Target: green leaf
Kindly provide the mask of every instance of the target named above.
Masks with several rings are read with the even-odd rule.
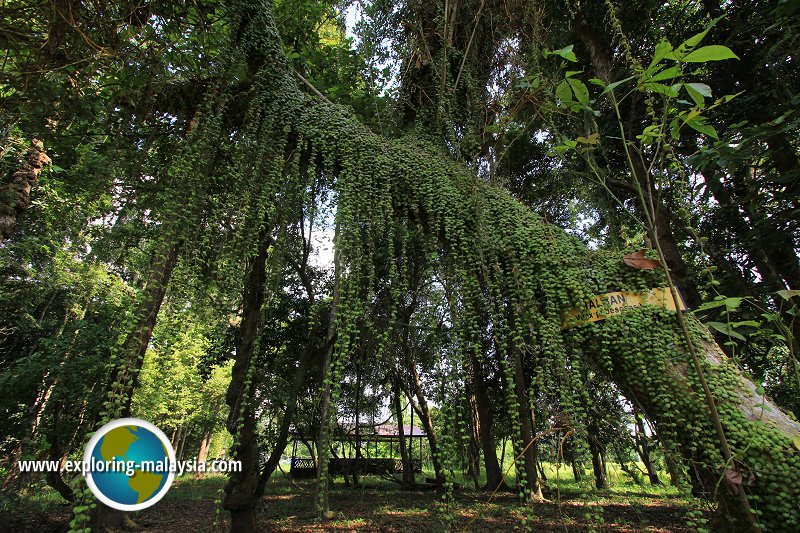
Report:
[[[585,84],[579,80],[572,78],[567,78],[567,82],[570,84],[571,88],[576,100],[582,104],[586,105],[589,101],[589,92]]]
[[[705,311],[719,307],[725,306],[725,300],[717,300],[712,302],[706,302],[702,304],[696,309],[693,311],[696,313],[700,311]]]
[[[655,48],[653,60],[651,62],[650,67],[652,67],[659,63],[663,59],[676,59],[672,46],[668,41],[663,40],[657,44]]]
[[[780,290],[776,293],[784,299],[789,300],[793,297],[800,296],[800,290]]]
[[[800,436],[795,436],[793,439],[793,443],[795,447],[799,450],[800,450]]]
[[[685,88],[687,92],[697,106],[704,107],[705,103],[704,99],[701,94],[692,88],[687,85],[686,84]]]
[[[723,300],[723,301],[728,311],[732,311],[738,309],[741,304],[743,297],[730,297]]]
[[[702,47],[688,54],[682,58],[682,62],[693,63],[701,63],[709,61],[717,61],[729,59],[739,59],[729,48],[721,45],[710,45],[708,46]]]
[[[753,327],[758,328],[761,324],[758,322],[750,320],[746,320],[748,321],[742,321],[734,322],[730,323],[731,327],[735,328],[745,326]]]
[[[686,121],[687,125],[699,132],[709,136],[717,140],[719,139],[718,135],[715,129],[711,126],[705,123],[705,117],[697,117],[697,118]]]
[[[681,68],[677,66],[673,66],[651,77],[648,81],[653,81],[672,80],[676,78],[679,78],[682,74]]]
[[[580,136],[577,138],[577,142],[585,144],[590,144],[595,145],[599,143],[599,133],[594,133],[586,137]]]
[[[711,96],[710,87],[704,84],[696,83],[691,83],[683,85],[686,91],[698,107],[704,107],[705,103],[704,96]],[[697,86],[701,86],[699,91]]]
[[[553,51],[545,50],[543,53],[544,57],[547,57],[551,55],[556,55],[565,59],[572,62],[577,62],[577,58],[573,51],[574,45],[570,45],[558,50]]]
[[[644,88],[651,91],[668,97],[673,98],[677,97],[680,84],[669,86],[660,83],[644,82]]]
[[[696,47],[702,40],[707,34],[710,29],[720,21],[723,17],[721,16],[711,21],[706,27],[703,31],[691,37],[685,41],[679,46],[678,50],[682,52],[683,51]]]
[[[608,84],[605,88],[601,94],[601,96],[613,90],[618,86],[633,79],[633,76],[630,76],[621,80]]]
[[[636,136],[639,139],[651,139],[663,136],[663,133],[660,131],[661,125],[655,125],[651,124],[644,129],[641,135]]]
[[[688,83],[684,86],[690,87],[696,91],[700,94],[705,97],[712,98],[712,93],[711,88],[707,84],[699,83]]]
[[[564,79],[557,87],[555,93],[556,98],[560,101],[562,106],[566,106],[570,104],[572,100],[572,91],[569,83]]]
[[[746,340],[745,337],[733,330],[730,324],[717,322],[708,322],[707,325],[712,328],[724,334],[742,341]]]

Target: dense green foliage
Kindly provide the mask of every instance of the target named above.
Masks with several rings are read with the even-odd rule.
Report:
[[[685,489],[720,504],[716,526],[780,530],[800,523],[800,425],[783,411],[798,413],[800,382],[796,316],[800,266],[797,260],[797,71],[790,51],[799,34],[791,1],[761,6],[645,2],[615,6],[613,2],[375,1],[357,8],[364,17],[355,27],[345,27],[345,4],[239,0],[229,2],[168,3],[7,2],[0,25],[5,60],[0,81],[3,200],[15,215],[13,236],[0,244],[0,379],[5,489],[24,485],[13,469],[19,457],[67,458],[81,454],[86,436],[104,422],[131,414],[150,420],[167,432],[180,456],[226,453],[244,462],[219,499],[236,531],[254,528],[257,505],[293,431],[318,464],[318,516],[329,513],[328,462],[343,419],[359,428],[368,416],[402,418],[406,402],[427,434],[427,450],[442,497],[438,521],[452,523],[456,473],[469,462],[477,486],[482,458],[489,492],[510,481],[497,470],[498,442],[510,439],[520,498],[527,503],[549,495],[540,456],[572,466],[577,481],[589,461],[600,489],[608,453],[626,469],[636,453],[649,464],[648,437]],[[696,313],[681,314],[646,305],[581,327],[562,329],[565,313],[611,291],[642,293],[674,281]],[[75,477],[47,477],[63,497],[76,502],[71,528],[114,527]],[[41,140],[53,164],[41,170],[27,206],[9,192],[33,137]],[[639,270],[622,257],[644,246],[661,268]],[[316,265],[322,235],[334,248],[332,265]],[[630,406],[649,421],[632,438]],[[362,454],[358,429],[349,451]],[[728,353],[718,351],[704,320]]]

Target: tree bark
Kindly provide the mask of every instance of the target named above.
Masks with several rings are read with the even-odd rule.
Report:
[[[130,416],[134,391],[138,385],[139,376],[144,360],[144,356],[149,345],[161,306],[173,271],[177,263],[181,246],[180,242],[165,242],[161,251],[157,257],[146,284],[136,312],[137,322],[134,328],[128,336],[121,350],[125,363],[113,383],[122,383],[122,392],[126,402],[120,417],[126,417]]]
[[[494,429],[494,422],[487,390],[485,373],[477,355],[473,352],[471,356],[473,379],[475,390],[477,412],[479,429],[479,437],[482,450],[486,475],[486,483],[484,490],[493,491],[505,485],[503,474],[497,456],[497,445],[493,435]]]
[[[330,371],[337,333],[337,316],[340,294],[340,281],[342,274],[340,262],[341,253],[338,245],[339,224],[337,220],[334,236],[334,281],[333,294],[328,329],[326,336],[326,346],[325,355],[322,361],[321,375],[323,380],[322,389],[322,401],[320,419],[320,430],[317,443],[318,456],[317,469],[317,475],[314,498],[316,509],[317,518],[326,518],[330,512],[330,506],[329,489],[327,476],[329,451],[326,447],[330,432],[329,415],[331,400],[331,380]],[[325,472],[325,479],[322,478]]]
[[[25,155],[20,168],[13,173],[12,182],[0,188],[0,243],[12,235],[17,219],[30,205],[30,194],[32,189],[38,182],[38,178],[42,168],[51,163],[50,158],[46,155],[42,142],[36,139],[31,139],[31,146]]]
[[[406,358],[406,367],[411,375],[411,380],[413,388],[413,395],[410,391],[406,391],[408,397],[414,410],[416,411],[427,434],[431,454],[431,458],[434,468],[437,485],[441,487],[444,486],[445,478],[442,466],[435,432],[427,403],[422,386],[419,374],[417,370],[416,365],[409,354]],[[414,401],[413,396],[416,396],[418,403]]]
[[[467,452],[470,476],[473,478],[474,486],[476,490],[480,487],[480,466],[481,462],[480,441],[480,433],[481,429],[477,413],[477,401],[474,390],[474,382],[469,388],[467,396],[469,419],[469,439],[467,445]]]
[[[529,493],[529,499],[540,502],[543,498],[537,470],[537,456],[536,451],[537,443],[534,438],[532,414],[530,403],[527,393],[521,351],[514,345],[512,349],[514,361],[514,381],[515,393],[518,404],[518,414],[521,431],[521,447],[519,451],[523,457],[523,465],[526,478],[526,489]]]
[[[637,450],[644,465],[651,485],[661,485],[662,483],[658,477],[656,469],[651,457],[650,448],[645,430],[643,421],[641,417],[637,416],[634,410],[634,415],[636,419],[637,429]]]
[[[598,438],[598,428],[593,422],[588,425],[588,440],[596,488],[601,490],[608,488],[608,483],[606,474],[605,459],[605,450]]]
[[[404,433],[403,424],[403,412],[401,400],[401,392],[396,369],[393,378],[393,397],[395,414],[398,428],[399,445],[402,467],[402,474],[403,484],[407,486],[412,486],[416,483],[413,465],[408,449]],[[412,425],[411,441],[413,447],[413,427]]]
[[[800,486],[778,486],[768,474],[756,475],[747,486],[735,483],[737,466],[729,473],[722,468],[716,440],[700,440],[714,433],[706,405],[697,389],[696,378],[688,357],[666,360],[654,355],[642,357],[634,338],[615,348],[611,356],[613,362],[612,377],[627,395],[634,397],[647,415],[656,425],[660,435],[674,444],[699,480],[705,493],[715,495],[720,508],[721,528],[739,527],[746,523],[736,491],[744,489],[751,501],[771,502],[794,501],[800,498]],[[698,347],[698,355],[702,357],[708,382],[715,394],[721,420],[730,443],[737,443],[732,451],[737,460],[756,457],[771,457],[776,464],[771,468],[783,468],[794,476],[800,469],[800,465],[793,440],[800,437],[800,424],[782,411],[769,399],[759,394],[756,385],[735,367],[713,341],[705,340]],[[681,408],[677,420],[673,405],[665,405],[662,398],[670,398]],[[719,481],[731,475],[733,481],[729,490]],[[760,518],[768,526],[776,518],[765,515]],[[641,375],[654,377],[645,378],[650,385],[642,386]],[[696,428],[693,432],[686,432],[687,427]],[[748,475],[745,466],[743,477]]]
[[[241,471],[232,473],[226,486],[223,507],[231,513],[231,530],[246,532],[256,531],[256,496],[259,479],[259,455],[256,429],[255,408],[253,396],[253,385],[248,378],[252,377],[251,368],[254,348],[259,329],[266,281],[266,264],[270,240],[268,229],[261,229],[258,251],[250,261],[244,289],[242,318],[231,380],[226,396],[226,401],[230,409],[227,425],[236,442],[234,448],[235,458],[241,461]]]

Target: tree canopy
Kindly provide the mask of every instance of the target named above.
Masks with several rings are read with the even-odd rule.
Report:
[[[467,478],[491,494],[515,486],[524,526],[536,529],[536,507],[561,494],[548,480],[545,465],[569,465],[583,495],[609,489],[609,463],[615,463],[635,483],[657,484],[663,467],[682,496],[715,502],[710,523],[697,505],[685,519],[695,529],[778,531],[800,524],[800,367],[798,182],[798,2],[533,2],[513,0],[376,0],[365,2],[234,0],[184,3],[8,0],[1,10],[0,153],[0,393],[3,494],[23,493],[32,481],[17,469],[19,460],[81,458],[89,435],[108,421],[136,415],[165,431],[179,459],[228,457],[242,462],[217,499],[232,531],[258,531],[260,502],[270,492],[292,441],[308,452],[317,471],[309,503],[320,520],[332,518],[333,461],[347,455],[354,487],[369,473],[369,427],[394,419],[402,477],[389,476],[405,488],[418,487],[413,454],[430,468],[430,485],[442,494],[430,519],[445,529],[463,529],[453,508]],[[129,527],[131,517],[95,502],[80,476],[50,471],[44,481],[72,506],[69,529]],[[404,423],[423,431],[427,456],[403,433]],[[603,527],[603,508],[588,514],[587,528]]]

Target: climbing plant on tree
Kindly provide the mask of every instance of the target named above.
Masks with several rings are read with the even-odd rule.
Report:
[[[639,292],[666,282],[659,271],[644,272],[626,266],[618,253],[588,252],[576,239],[547,224],[497,189],[481,183],[429,141],[408,136],[392,142],[373,135],[343,110],[305,96],[294,88],[266,5],[248,4],[237,11],[247,54],[268,60],[260,67],[273,80],[282,80],[263,90],[274,91],[265,101],[280,100],[285,134],[300,138],[310,146],[319,170],[336,178],[338,235],[336,242],[344,268],[337,305],[335,349],[331,365],[335,400],[337,368],[356,345],[372,298],[371,290],[376,274],[375,254],[384,253],[377,243],[397,230],[397,221],[408,221],[421,227],[448,278],[461,296],[484,294],[477,279],[484,279],[486,296],[493,304],[493,322],[507,331],[505,354],[539,353],[544,361],[566,361],[567,356],[584,358],[604,370],[641,404],[667,436],[674,413],[691,413],[692,435],[680,434],[674,425],[670,437],[712,487],[726,473],[709,415],[702,405],[703,392],[691,367],[691,354],[673,313],[647,307],[629,311],[607,322],[561,332],[562,313],[595,295],[614,290]],[[756,405],[768,401],[758,396],[753,385],[720,353],[699,324],[686,317],[691,340],[700,353],[699,363],[716,398],[721,419],[738,460],[762,471],[746,489],[755,508],[763,508],[760,520],[767,525],[778,516],[793,516],[791,505],[782,495],[776,480],[798,475],[797,455],[792,441],[799,426],[776,407],[756,420],[752,412]],[[716,495],[729,514],[740,514],[741,506],[729,492],[720,489]],[[459,324],[469,323],[471,311],[465,304]],[[778,461],[763,469],[766,456]],[[602,347],[592,358],[590,347]],[[617,344],[623,349],[602,348]]]
[[[336,415],[352,402],[353,374],[375,385],[381,372],[390,373],[428,429],[438,483],[445,491],[440,517],[446,525],[453,519],[454,474],[470,438],[468,385],[489,374],[502,397],[496,407],[512,440],[521,499],[527,505],[543,496],[538,462],[539,444],[547,433],[569,434],[573,454],[602,456],[602,437],[594,426],[585,382],[591,375],[611,380],[654,424],[666,447],[680,455],[720,505],[720,521],[775,529],[800,521],[794,501],[800,494],[800,462],[796,449],[800,426],[770,401],[719,349],[698,320],[652,306],[629,309],[607,320],[562,330],[565,313],[611,291],[640,292],[670,284],[681,250],[665,253],[654,199],[659,191],[637,167],[625,142],[616,154],[634,179],[628,183],[663,268],[643,271],[626,265],[621,250],[596,251],[528,209],[499,187],[500,161],[513,142],[505,127],[526,132],[498,114],[508,93],[495,97],[490,89],[506,68],[515,73],[524,68],[513,48],[528,51],[526,30],[542,22],[535,6],[478,1],[375,3],[375,17],[421,21],[392,34],[405,53],[394,126],[376,135],[363,122],[381,130],[389,111],[373,80],[353,81],[362,64],[342,47],[342,26],[327,19],[331,4],[232,0],[224,5],[202,3],[188,10],[188,27],[179,22],[186,11],[160,4],[110,15],[78,10],[46,32],[56,42],[96,68],[88,78],[59,77],[64,58],[57,56],[60,96],[94,87],[101,95],[88,108],[103,111],[97,120],[64,109],[61,118],[75,120],[74,132],[110,133],[114,142],[81,142],[80,161],[61,182],[75,186],[82,169],[104,170],[85,194],[98,203],[80,224],[108,217],[93,233],[96,249],[76,256],[104,263],[101,272],[83,270],[87,283],[70,282],[37,297],[12,275],[6,285],[27,299],[7,314],[18,324],[32,315],[39,322],[3,338],[3,349],[24,346],[27,356],[3,365],[5,384],[29,370],[37,389],[29,403],[53,382],[64,384],[51,398],[87,397],[92,416],[76,430],[74,414],[62,423],[76,445],[92,427],[129,412],[155,330],[157,354],[182,301],[204,304],[214,312],[194,311],[205,329],[225,331],[235,352],[226,398],[232,455],[243,462],[243,471],[230,477],[223,500],[234,530],[255,530],[259,496],[281,453],[295,410],[308,408],[315,416],[319,516],[329,516],[328,463]],[[44,272],[78,269],[79,260],[51,263],[31,221],[59,219],[30,209],[17,220],[18,242],[3,248],[11,263],[30,264]],[[323,195],[335,203],[334,271],[329,296],[309,262],[311,228]],[[589,87],[579,73],[525,77],[526,89],[553,89],[548,113],[588,112]],[[115,332],[82,367],[70,365],[58,379],[45,368],[84,353],[102,327]],[[266,396],[285,387],[281,422],[271,429],[257,418],[269,406]],[[120,99],[102,94],[102,88],[130,70],[137,74]],[[73,529],[84,528],[91,503],[78,488]],[[708,125],[679,109],[668,116],[709,136]],[[72,372],[81,368],[98,376],[96,392],[80,386]],[[71,29],[94,14],[100,22],[87,41]],[[651,142],[659,131],[622,129],[620,137]],[[45,131],[46,112],[12,134]],[[572,49],[563,48],[535,61],[578,59]],[[293,384],[275,378],[276,368],[295,368],[299,368]],[[695,84],[686,96],[700,108],[707,88]],[[428,397],[444,407],[434,431]],[[19,75],[36,89],[16,95],[25,100],[47,88]],[[14,68],[45,59],[14,54]],[[313,386],[319,390],[314,399],[299,403],[297,395]],[[164,349],[196,359],[206,343],[200,349]],[[187,46],[201,64],[176,60]],[[340,94],[358,112],[330,103]],[[63,137],[50,158],[69,153]],[[152,43],[170,44],[165,62]],[[636,72],[637,87],[658,81]],[[116,524],[89,512],[100,528]],[[680,160],[673,154],[664,167],[678,169]],[[614,82],[597,74],[603,92]],[[614,101],[616,124],[627,122]],[[565,148],[599,140],[589,135]],[[554,132],[570,118],[550,120]],[[616,40],[626,34],[612,18]],[[157,65],[154,84],[144,73]],[[68,258],[77,249],[59,243]],[[93,305],[79,317],[83,300]]]

